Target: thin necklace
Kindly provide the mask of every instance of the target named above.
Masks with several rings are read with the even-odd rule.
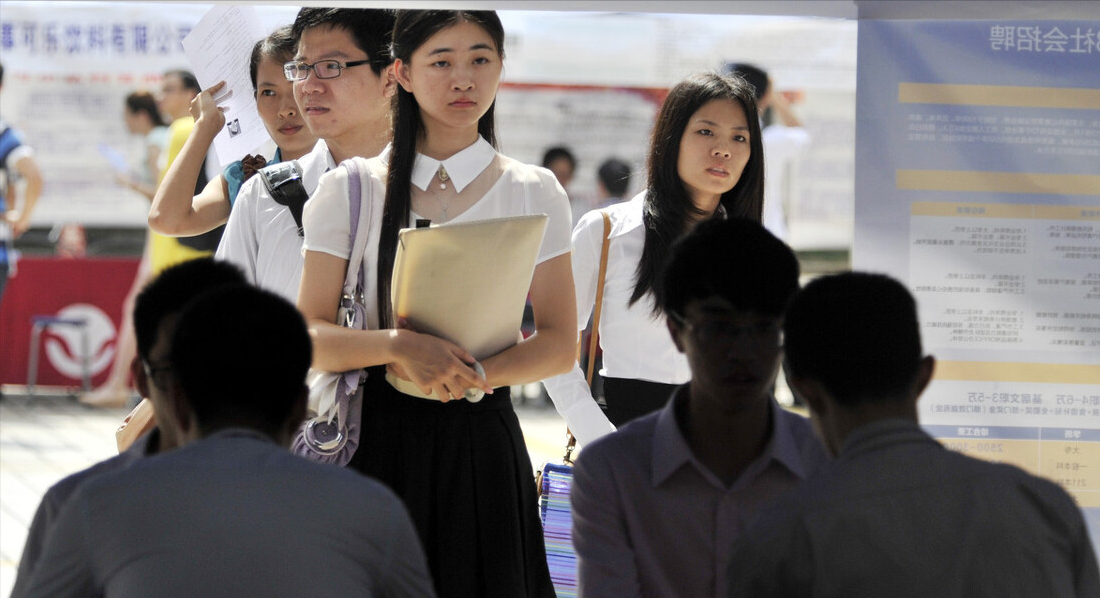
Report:
[[[448,212],[450,202],[444,202],[439,196],[435,189],[431,187],[428,187],[433,197],[439,205],[443,215],[443,222],[446,222],[450,220]],[[437,175],[440,181],[439,188],[441,190],[446,190],[446,181],[450,179],[449,175],[441,164]]]

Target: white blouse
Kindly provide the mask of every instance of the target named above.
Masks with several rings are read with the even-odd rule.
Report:
[[[634,289],[636,273],[645,242],[642,212],[644,191],[630,200],[604,208],[610,217],[611,229],[601,317],[599,328],[599,342],[603,351],[601,376],[643,380],[668,384],[684,384],[692,377],[686,357],[678,351],[672,340],[663,316],[653,316],[653,294],[648,293],[631,306],[630,299]],[[544,384],[556,407],[580,443],[587,444],[615,429],[593,398],[580,366],[576,364],[573,371],[544,380]],[[577,300],[578,330],[584,330],[594,307],[604,228],[600,209],[585,213],[574,230],[572,264]]]
[[[522,215],[546,214],[549,218],[539,254],[538,263],[569,252],[571,248],[570,232],[571,218],[569,203],[566,194],[552,173],[547,169],[500,156],[503,162],[503,173],[487,192],[469,208],[443,225],[448,224]],[[349,230],[348,170],[343,165],[322,176],[316,192],[306,204],[303,212],[304,250],[324,252],[346,260],[350,255]],[[361,186],[361,209],[371,209],[371,227],[380,228],[385,196],[385,187],[390,150],[388,147],[379,157],[360,162]],[[458,188],[463,188],[477,177],[498,154],[487,141],[479,137],[477,142],[442,162]],[[377,242],[368,242],[364,260],[369,279],[366,291],[368,315],[376,312],[372,299],[376,294]],[[438,168],[439,162],[418,154],[413,171],[413,182],[423,189]],[[413,226],[418,215],[410,213],[409,226]],[[378,325],[372,318],[372,328]]]

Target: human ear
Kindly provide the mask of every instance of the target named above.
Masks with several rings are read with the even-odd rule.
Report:
[[[787,380],[788,385],[794,394],[802,399],[807,405],[812,412],[819,416],[828,412],[828,406],[826,401],[823,396],[823,389],[820,384],[815,381],[802,377],[792,376],[788,375]]]
[[[408,93],[412,93],[411,86],[411,79],[408,72],[408,64],[398,58],[392,65],[394,76],[398,84]]]
[[[395,66],[392,64],[387,66],[382,75],[384,80],[383,97],[391,98],[396,94],[397,84],[397,80],[395,72]]]
[[[677,349],[680,353],[684,353],[685,349],[680,339],[680,335],[682,331],[682,327],[671,317],[666,317],[666,324],[672,339]]]
[[[935,357],[928,355],[921,359],[916,378],[914,382],[914,390],[913,395],[914,399],[918,399],[930,382],[934,373],[935,367]]]
[[[135,355],[130,364],[130,370],[135,386],[142,398],[149,398],[149,381],[146,375],[142,361],[140,357]]]

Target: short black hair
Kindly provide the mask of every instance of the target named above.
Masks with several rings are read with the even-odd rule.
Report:
[[[666,314],[682,314],[689,302],[715,296],[728,300],[736,310],[755,312],[767,316],[782,316],[791,298],[797,290],[800,270],[798,260],[792,249],[754,220],[733,217],[728,219],[714,218],[703,221],[673,245],[655,290],[657,306]]]
[[[182,69],[175,69],[164,72],[164,77],[174,75],[180,78],[183,88],[195,92],[196,94],[201,93],[202,90],[194,74],[190,71]]]
[[[304,399],[306,375],[312,359],[312,348],[304,319],[294,306],[278,295],[246,284],[223,287],[205,294],[188,305],[180,315],[172,341],[171,356],[174,376],[181,388],[203,434],[225,427],[248,427],[274,435],[283,430]]]
[[[4,68],[2,63],[0,63],[0,85],[2,85],[3,78],[4,74]]]
[[[374,9],[303,7],[298,13],[292,27],[293,38],[299,40],[305,30],[323,26],[332,29],[343,29],[350,33],[358,48],[367,54],[369,65],[377,77],[393,62],[390,46],[392,40],[396,14],[393,9]]]
[[[259,64],[266,57],[282,64],[292,60],[296,51],[298,39],[294,36],[291,25],[286,25],[276,29],[266,37],[255,43],[250,58],[250,76],[254,93],[257,93],[257,82]]]
[[[569,163],[571,168],[575,170],[576,166],[576,159],[571,150],[564,146],[555,146],[545,150],[542,160],[542,166],[548,168],[551,163],[559,159],[564,159]]]
[[[246,279],[241,269],[231,263],[218,261],[207,257],[187,261],[167,268],[146,284],[136,297],[133,312],[133,320],[138,356],[145,360],[156,341],[159,327],[164,318],[180,312],[191,301],[203,293],[224,285],[245,283]]]
[[[128,94],[125,100],[126,107],[128,111],[134,114],[144,113],[148,115],[150,121],[154,127],[166,126],[166,124],[157,106],[155,98],[151,92],[140,90]]]
[[[597,171],[598,176],[600,181],[609,194],[615,197],[621,197],[625,195],[629,187],[632,170],[629,164],[622,160],[615,158],[610,158],[602,163]]]
[[[841,405],[855,406],[865,403],[904,399],[918,373],[922,352],[916,302],[904,285],[887,275],[861,272],[846,272],[815,278],[797,294],[788,311],[784,325],[787,366],[790,376],[818,381]]]
[[[746,63],[727,63],[725,69],[728,74],[734,74],[741,77],[754,88],[754,95],[757,102],[767,93],[769,85],[769,78],[767,72],[755,65]]]

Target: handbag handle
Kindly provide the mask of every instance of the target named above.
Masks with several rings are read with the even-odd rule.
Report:
[[[598,346],[599,322],[601,316],[610,238],[611,226],[609,214],[605,211],[601,211],[603,222],[603,236],[593,317],[592,330],[590,336],[587,367],[586,372],[586,381],[591,389],[594,375],[595,354]],[[567,427],[567,442],[563,462],[568,465],[573,465],[572,455],[577,440]],[[580,347],[580,340],[578,346],[578,354]]]

